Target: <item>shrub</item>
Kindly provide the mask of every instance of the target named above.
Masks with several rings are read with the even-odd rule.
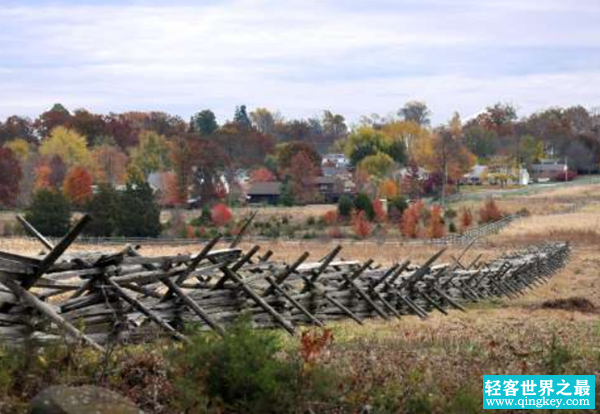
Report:
[[[304,369],[304,359],[297,357],[287,357],[283,355],[283,350],[277,332],[254,330],[246,319],[231,325],[222,339],[205,333],[192,336],[192,343],[174,352],[171,357],[177,372],[174,386],[178,397],[179,408],[186,412],[207,412],[208,400],[214,412],[259,413],[272,413],[305,412],[307,401],[314,401],[323,398],[328,391],[328,386],[333,377],[326,371],[316,366],[312,369]]]
[[[212,208],[211,213],[211,221],[216,225],[220,227],[225,225],[229,223],[232,218],[232,214],[229,208],[225,204],[219,203]]]
[[[417,204],[413,204],[405,210],[402,216],[400,225],[400,229],[402,233],[405,237],[414,238],[418,238],[419,213]]]
[[[392,218],[396,219],[400,219],[405,210],[408,208],[408,204],[405,198],[401,196],[388,200],[388,211],[389,209],[388,215]]]
[[[324,223],[329,226],[332,226],[337,224],[338,220],[338,212],[335,210],[331,210],[324,214],[323,219]]]
[[[374,212],[375,221],[379,223],[384,223],[387,219],[387,213],[384,208],[382,203],[380,199],[376,200],[372,203],[372,204]]]
[[[355,211],[352,217],[352,223],[355,234],[360,238],[364,239],[370,235],[372,229],[371,224],[367,219],[366,215],[364,211]]]
[[[69,202],[63,194],[57,191],[43,189],[35,192],[32,202],[26,212],[26,219],[39,231],[45,236],[58,237],[64,236],[68,231],[70,226],[71,210]]]
[[[345,195],[344,195],[339,199],[338,204],[338,210],[339,216],[343,217],[341,218],[349,219],[351,216],[354,205],[352,200],[349,196]]]
[[[308,216],[306,220],[306,225],[308,226],[312,226],[316,224],[316,220],[314,216],[310,215],[312,216]]]
[[[429,220],[427,228],[427,236],[432,239],[441,238],[445,236],[445,229],[444,224],[442,218],[442,209],[440,205],[436,205],[431,208]]]
[[[456,233],[457,232],[457,228],[454,222],[450,222],[448,226],[448,232],[452,233]]]
[[[489,223],[497,221],[501,219],[503,215],[493,198],[489,197],[484,203],[479,212],[479,223]]]
[[[461,209],[460,216],[460,226],[461,232],[463,232],[469,228],[472,225],[473,221],[473,216],[472,211],[469,207],[465,207]]]
[[[367,195],[363,193],[359,193],[354,201],[354,208],[359,211],[365,212],[366,217],[369,221],[373,221],[375,218],[375,212],[371,201]]]
[[[459,214],[455,210],[451,208],[447,208],[444,212],[444,218],[447,219],[451,220],[457,217],[458,215]]]

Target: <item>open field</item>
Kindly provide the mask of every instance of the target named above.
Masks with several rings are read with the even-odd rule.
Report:
[[[526,207],[532,215],[513,222],[500,233],[476,244],[464,257],[465,264],[481,254],[487,260],[530,244],[552,240],[565,240],[571,242],[572,250],[569,265],[544,285],[531,290],[517,299],[493,299],[469,305],[466,313],[450,310],[447,316],[435,312],[425,320],[410,315],[398,321],[368,321],[362,326],[349,322],[332,324],[333,342],[319,360],[319,365],[329,368],[344,379],[342,390],[335,397],[335,410],[326,403],[313,405],[314,412],[429,413],[466,413],[481,412],[481,374],[579,374],[600,375],[600,203],[600,186],[583,185],[552,189],[539,193],[507,197],[500,200],[499,205],[510,212]],[[421,262],[438,250],[438,246],[424,246],[368,241],[345,242],[341,257],[358,260],[375,259],[378,263],[388,264],[406,259]],[[274,260],[292,261],[304,251],[309,251],[313,260],[321,259],[337,242],[308,241],[273,241],[261,244],[261,251],[274,250]],[[165,408],[165,401],[152,400],[150,394],[120,383],[105,384],[128,394],[148,412],[176,412]],[[0,239],[0,249],[35,255],[40,249],[37,243],[26,240]],[[202,246],[153,246],[141,247],[144,255],[159,255],[197,252]],[[281,333],[281,339],[288,354],[296,353],[300,342]],[[123,246],[80,246],[74,250],[117,250]],[[440,260],[449,261],[463,249],[452,245]],[[163,351],[150,345],[153,354]],[[81,381],[68,376],[68,383]],[[252,245],[246,242],[240,247],[247,249]]]

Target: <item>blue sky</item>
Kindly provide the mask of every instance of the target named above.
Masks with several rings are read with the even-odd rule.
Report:
[[[71,109],[83,107],[96,112],[139,110],[161,110],[187,117],[200,109],[213,108],[221,121],[232,116],[235,106],[244,102],[249,108],[260,106],[279,111],[287,118],[315,116],[326,108],[344,114],[352,123],[364,114],[378,113],[384,115],[396,110],[408,100],[423,100],[431,107],[435,124],[447,121],[456,110],[465,118],[498,101],[514,103],[522,115],[553,105],[581,104],[590,108],[600,105],[600,2],[593,0],[307,0],[143,1],[82,1],[0,0],[0,120],[11,114],[35,116],[58,101]]]

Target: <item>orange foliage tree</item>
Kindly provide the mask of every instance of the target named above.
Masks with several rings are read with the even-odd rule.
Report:
[[[484,203],[484,205],[480,208],[479,213],[479,223],[488,223],[497,221],[501,219],[503,215],[493,198],[489,197]]]
[[[336,210],[332,210],[325,213],[323,219],[326,224],[330,226],[335,225],[338,223],[338,213]]]
[[[425,205],[423,201],[418,201],[411,204],[404,212],[402,216],[400,225],[400,229],[402,233],[405,237],[413,238],[417,238],[419,235],[419,224],[420,220],[424,214],[425,209]]]
[[[467,207],[463,207],[465,208],[461,209],[460,216],[460,228],[461,232],[463,232],[471,226],[473,222],[473,217],[472,210]]]
[[[431,208],[429,220],[427,228],[427,236],[433,239],[440,238],[444,237],[446,233],[444,224],[442,218],[442,209],[440,205],[436,205]]]
[[[218,226],[223,226],[229,223],[232,218],[232,214],[229,208],[225,204],[219,203],[214,206],[211,211],[211,218],[212,222]]]
[[[371,224],[368,220],[366,216],[364,211],[354,211],[352,217],[352,223],[355,234],[360,238],[364,239],[370,235],[372,229]]]
[[[388,199],[388,200],[396,198],[399,194],[399,188],[395,181],[391,179],[386,179],[380,184],[379,189],[379,196]]]
[[[67,174],[63,183],[63,192],[68,199],[76,206],[81,206],[92,197],[92,186],[93,180],[92,176],[84,167],[76,166],[71,169]]]
[[[259,182],[272,182],[277,180],[276,176],[268,169],[264,167],[261,167],[251,172],[250,176],[250,180],[252,183]]]

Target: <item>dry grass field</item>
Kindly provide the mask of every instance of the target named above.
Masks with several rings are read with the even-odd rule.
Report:
[[[414,413],[439,412],[464,413],[481,412],[481,374],[583,374],[600,375],[600,198],[600,186],[585,185],[554,189],[533,195],[508,197],[498,201],[501,208],[513,212],[526,207],[532,215],[515,221],[498,234],[475,245],[465,256],[466,262],[482,253],[484,261],[532,243],[554,240],[568,240],[573,248],[567,267],[545,284],[514,300],[505,298],[490,300],[469,305],[466,313],[450,310],[449,315],[433,314],[425,320],[410,316],[394,321],[370,321],[361,326],[348,322],[331,325],[334,341],[320,362],[352,380],[345,382],[344,408],[337,412],[360,412],[356,407],[384,413],[409,412]],[[372,258],[383,265],[409,258],[418,263],[437,251],[440,247],[358,241],[344,243],[341,258],[363,260]],[[336,242],[308,241],[274,241],[261,244],[261,251],[271,250],[275,252],[274,260],[291,260],[307,250],[316,261],[335,246]],[[31,241],[0,239],[0,249],[35,255],[41,248]],[[199,251],[201,246],[154,246],[142,247],[144,254],[158,255]],[[451,245],[441,260],[447,260],[461,251],[461,247]],[[297,339],[285,337],[286,346],[291,350],[298,346]],[[74,246],[78,250],[107,250],[99,246]],[[245,241],[241,247],[247,249],[251,245]],[[113,251],[122,246],[112,246]]]

